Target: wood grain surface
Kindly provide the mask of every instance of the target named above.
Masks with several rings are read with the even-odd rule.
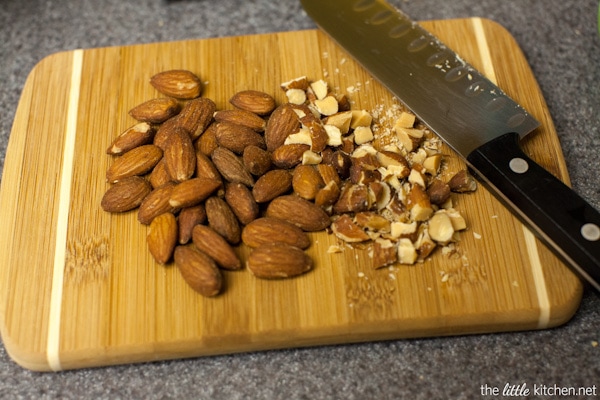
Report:
[[[70,51],[47,56],[33,69],[25,85],[14,122],[5,163],[0,198],[0,325],[4,346],[16,362],[29,369],[45,371],[270,349],[403,338],[547,328],[567,322],[576,311],[583,291],[580,281],[482,186],[475,194],[456,197],[456,206],[465,216],[470,229],[462,233],[457,253],[451,256],[438,252],[423,264],[372,271],[366,250],[345,250],[339,254],[326,253],[336,239],[324,232],[312,235],[310,254],[317,260],[314,271],[290,281],[265,281],[254,278],[248,271],[225,272],[226,290],[220,297],[206,299],[191,290],[174,267],[155,264],[146,247],[147,227],[138,224],[136,212],[113,216],[101,210],[99,201],[108,187],[104,174],[112,159],[104,152],[115,136],[134,122],[127,113],[133,106],[158,95],[148,82],[153,73],[181,67],[198,73],[205,84],[204,95],[216,101],[218,109],[232,108],[227,101],[236,90],[255,89],[274,94],[279,102],[285,101],[278,84],[304,74],[313,79],[325,78],[338,93],[357,87],[350,95],[355,108],[391,107],[395,102],[391,95],[319,30],[304,31]],[[568,177],[558,139],[542,95],[524,57],[511,35],[494,22],[477,18],[422,23],[484,73],[542,122],[542,126],[523,141],[524,150],[537,162],[568,183]],[[448,148],[443,148],[455,170],[463,165]]]

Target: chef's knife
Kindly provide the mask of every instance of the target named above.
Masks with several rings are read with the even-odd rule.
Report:
[[[431,34],[394,7],[381,0],[301,0],[304,9],[315,22],[395,95],[452,148],[463,157],[474,174],[541,239],[595,288],[600,291],[600,213],[567,186],[529,158],[520,148],[519,139],[537,128],[539,124],[528,112]]]

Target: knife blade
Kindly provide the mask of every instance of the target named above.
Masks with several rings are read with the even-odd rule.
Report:
[[[600,213],[569,187],[531,159],[520,149],[519,140],[541,125],[525,109],[433,35],[396,8],[382,0],[301,0],[302,5],[309,16],[345,50],[396,96],[422,121],[464,159],[474,175],[538,237],[569,266],[596,289],[600,291]]]

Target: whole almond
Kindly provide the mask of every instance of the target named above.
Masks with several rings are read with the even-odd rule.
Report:
[[[260,176],[266,173],[271,167],[272,163],[271,158],[271,154],[267,151],[257,146],[250,145],[245,148],[242,157],[243,163],[246,168],[252,175],[256,176]]]
[[[282,219],[291,223],[299,227],[303,230],[308,232],[325,230],[329,226],[331,222],[329,217],[325,211],[313,203],[301,198],[296,195],[284,195],[276,198],[269,203],[266,212],[266,216]]]
[[[189,246],[177,246],[174,252],[174,257],[175,263],[187,284],[194,290],[204,296],[211,297],[218,295],[222,289],[223,281],[222,275],[215,262],[207,255],[201,252],[193,247]]]
[[[268,94],[260,91],[252,90],[245,90],[237,93],[229,100],[231,104],[240,109],[252,112],[259,115],[269,115],[275,108],[276,104],[274,98]]]
[[[278,242],[283,242],[302,249],[307,249],[310,245],[310,240],[307,234],[301,229],[293,224],[278,218],[267,217],[263,217],[254,220],[243,228],[242,233],[242,239],[243,243],[252,248],[258,247],[264,244]]]
[[[211,158],[214,164],[225,180],[232,182],[238,182],[250,187],[254,186],[254,179],[245,167],[241,158],[228,149],[221,147],[217,147],[213,152]]]
[[[208,156],[210,156],[212,153],[218,146],[216,139],[216,133],[217,123],[214,122],[209,125],[201,136],[194,142],[196,150]]]
[[[161,93],[168,96],[181,99],[193,99],[200,96],[202,89],[202,81],[193,73],[186,70],[171,70],[161,72],[151,77],[150,81],[151,85],[157,89]]]
[[[209,226],[226,239],[229,243],[234,245],[239,243],[241,238],[241,229],[238,221],[230,206],[225,201],[218,197],[213,196],[207,199],[205,203],[205,208]]]
[[[108,169],[106,175],[107,181],[113,183],[130,176],[142,175],[153,169],[163,156],[163,151],[155,145],[149,144],[137,147],[118,157],[113,162]]]
[[[137,120],[143,122],[147,122],[153,124],[159,124],[178,114],[180,110],[180,106],[177,100],[170,98],[155,98],[147,101],[135,107],[129,111],[130,115]]]
[[[101,201],[101,206],[105,211],[115,213],[129,211],[138,207],[146,196],[150,193],[152,189],[148,181],[143,178],[137,176],[133,176],[123,179],[115,184],[106,191]]]
[[[196,225],[204,223],[206,220],[206,213],[203,204],[198,204],[200,205],[185,208],[181,210],[178,217],[179,235],[179,244],[187,244],[192,238],[193,229]]]
[[[218,145],[228,149],[237,154],[242,154],[245,148],[251,145],[256,146],[261,148],[265,148],[265,144],[263,136],[255,131],[247,127],[229,122],[221,122],[217,124],[216,138]]]
[[[277,279],[288,278],[300,275],[312,269],[313,267],[313,261],[302,249],[292,246],[286,243],[277,242],[262,245],[252,250],[247,260],[246,264],[248,268],[257,278],[268,279]]]
[[[177,210],[168,203],[171,196],[171,193],[175,185],[172,181],[160,187],[156,188],[146,196],[140,205],[138,212],[138,221],[143,224],[148,225],[157,216],[166,212],[174,212]]]
[[[259,207],[250,190],[247,186],[240,183],[227,183],[225,190],[225,199],[240,222],[245,225],[256,219],[259,213]]]
[[[166,168],[166,164],[163,157],[157,164],[153,169],[149,176],[149,181],[153,188],[157,188],[169,182],[172,182],[172,178]]]
[[[267,150],[273,151],[283,145],[286,139],[289,135],[297,132],[300,128],[300,122],[298,116],[292,107],[286,103],[276,108],[270,116],[265,129],[265,139]]]
[[[203,225],[196,225],[193,230],[193,234],[192,239],[195,246],[210,257],[221,267],[228,270],[239,270],[242,266],[240,259],[235,252],[231,245],[219,234],[210,227]]]
[[[279,168],[288,169],[294,168],[294,167],[302,162],[302,157],[306,151],[310,150],[310,146],[305,144],[287,144],[279,147],[272,152],[272,160],[273,164]]]
[[[123,131],[117,138],[115,138],[107,150],[107,154],[114,155],[119,155],[139,146],[152,143],[153,138],[156,131],[148,122],[140,122]]]
[[[311,165],[299,165],[294,169],[292,181],[292,186],[296,194],[305,199],[310,200],[314,200],[319,190],[325,186],[324,182],[316,168]]]
[[[169,203],[173,208],[181,208],[194,206],[200,203],[209,197],[215,190],[221,186],[221,182],[217,180],[205,178],[193,178],[176,185],[171,192]]]
[[[172,213],[168,212],[159,215],[152,220],[147,237],[148,249],[156,261],[161,264],[165,264],[170,261],[177,242],[178,234],[178,227],[176,218]]]
[[[240,109],[235,109],[233,110],[220,110],[214,113],[214,119],[218,122],[228,122],[247,127],[257,132],[263,132],[266,126],[266,122],[263,118],[256,114],[252,112]]]
[[[222,183],[222,177],[220,173],[213,162],[208,156],[198,150],[196,153],[196,176],[198,177],[216,180]]]
[[[292,187],[292,175],[287,170],[281,169],[275,169],[267,172],[257,180],[252,190],[252,193],[256,202],[261,203],[267,202],[289,191]]]
[[[216,107],[215,103],[211,100],[207,98],[197,98],[187,102],[179,114],[175,117],[176,121],[176,125],[186,130],[193,141],[200,137],[213,120],[213,114],[215,113]]]
[[[166,148],[167,144],[173,133],[176,128],[178,128],[178,122],[176,116],[167,120],[158,126],[158,128],[153,140],[153,144],[159,147],[164,151]]]
[[[176,128],[167,143],[164,153],[166,168],[173,180],[180,182],[187,180],[194,174],[196,166],[196,154],[194,146],[188,133],[184,129]]]

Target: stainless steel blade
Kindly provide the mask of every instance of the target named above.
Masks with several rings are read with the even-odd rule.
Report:
[[[349,53],[396,96],[451,147],[465,158],[475,149],[495,138],[510,132],[518,133],[522,137],[539,126],[539,122],[494,84],[431,34],[398,10],[381,0],[300,0],[306,12]]]

